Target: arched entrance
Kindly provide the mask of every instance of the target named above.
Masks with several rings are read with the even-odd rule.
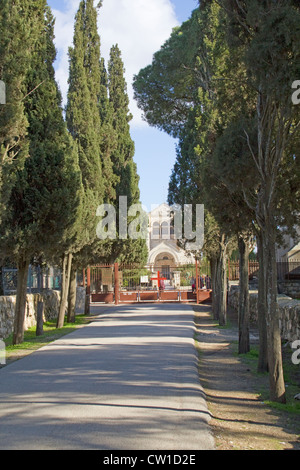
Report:
[[[154,262],[154,266],[153,267],[154,271],[160,271],[163,277],[167,279],[170,282],[172,278],[172,274],[176,266],[175,260],[173,256],[170,253],[166,252],[162,252],[157,255]]]

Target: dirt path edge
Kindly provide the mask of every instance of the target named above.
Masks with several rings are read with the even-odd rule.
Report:
[[[237,348],[238,336],[237,318],[234,312],[230,312],[229,328],[221,329],[212,318],[210,305],[195,306],[196,343],[199,353],[199,375],[201,384],[206,394],[208,408],[212,417],[210,423],[215,440],[217,450],[300,450],[300,417],[297,415],[273,409],[261,401],[259,390],[268,386],[268,379],[267,375],[254,374],[249,367],[235,352]],[[258,335],[255,327],[250,333],[252,344],[258,341]]]

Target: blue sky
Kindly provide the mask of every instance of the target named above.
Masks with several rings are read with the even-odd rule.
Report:
[[[101,53],[107,62],[110,47],[114,44],[118,43],[122,53],[126,74],[131,111],[134,117],[131,123],[131,136],[135,143],[135,160],[137,164],[140,181],[141,201],[147,210],[150,210],[152,205],[160,204],[166,202],[169,180],[176,156],[176,141],[164,133],[147,125],[141,118],[141,113],[133,99],[132,85],[132,77],[142,68],[151,63],[153,55],[170,35],[173,28],[189,18],[192,11],[198,4],[198,0],[143,0],[104,0],[99,16],[99,32],[101,39]],[[65,100],[67,91],[68,61],[67,51],[72,42],[74,19],[80,0],[48,0],[48,4],[52,8],[56,21],[55,33],[58,58],[56,65],[56,73],[58,82]]]

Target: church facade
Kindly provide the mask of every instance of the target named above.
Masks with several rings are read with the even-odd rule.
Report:
[[[174,233],[174,229],[172,221],[172,209],[166,204],[162,204],[149,213],[149,223],[147,244],[149,253],[147,267],[154,272],[160,271],[161,275],[170,281],[174,281],[174,272],[176,272],[176,268],[181,265],[195,264],[195,259],[193,255],[188,253],[183,249],[178,246]]]

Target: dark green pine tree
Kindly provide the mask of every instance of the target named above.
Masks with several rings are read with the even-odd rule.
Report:
[[[100,73],[101,79],[100,83],[99,110],[102,128],[101,133],[101,142],[100,144],[102,160],[102,168],[103,178],[106,183],[104,199],[106,203],[111,203],[115,202],[116,196],[116,186],[119,181],[119,177],[114,172],[114,167],[111,156],[117,147],[117,137],[113,125],[113,111],[108,95],[108,76],[103,57],[101,58],[100,65]]]
[[[103,188],[102,169],[99,151],[101,138],[100,134],[101,122],[98,100],[100,96],[101,71],[100,66],[100,38],[97,31],[97,11],[93,5],[93,0],[81,0],[75,20],[74,41],[73,47],[69,49],[70,66],[68,100],[66,114],[68,128],[78,147],[80,167],[81,168],[83,184],[90,202],[94,201],[91,210],[96,209],[97,205],[102,202],[104,193]]]
[[[64,265],[68,274],[64,278],[63,287],[63,295],[56,327],[63,326],[70,287],[72,294],[69,303],[68,320],[74,320],[74,306],[76,298],[76,292],[73,287],[75,283],[77,269],[88,264],[93,252],[96,240],[96,215],[97,207],[103,203],[105,195],[103,174],[108,177],[109,171],[109,157],[103,162],[101,154],[103,145],[102,124],[106,114],[105,91],[103,87],[103,73],[100,54],[100,39],[97,28],[97,10],[94,6],[93,0],[81,0],[75,19],[73,47],[69,49],[69,81],[68,100],[66,110],[67,127],[75,142],[78,149],[79,163],[82,176],[83,192],[83,200],[82,209],[80,213],[79,228],[72,252],[64,254]],[[102,106],[105,106],[101,115]],[[68,257],[68,264],[65,258]]]
[[[4,85],[4,102],[0,104],[0,188],[1,192],[0,207],[0,221],[3,212],[6,208],[13,183],[13,173],[11,170],[12,165],[22,167],[28,155],[28,140],[26,136],[28,124],[24,109],[24,97],[27,92],[24,83],[24,79],[28,66],[28,62],[32,48],[32,39],[30,36],[30,32],[28,12],[28,6],[25,1],[21,15],[21,0],[17,0],[13,3],[8,0],[3,0],[0,5],[0,79]],[[2,280],[2,266],[7,265],[11,262],[7,259],[1,259],[0,276],[0,280]],[[2,295],[2,287],[0,287],[0,292]]]
[[[117,44],[111,48],[108,69],[108,79],[109,101],[111,107],[112,117],[112,124],[116,140],[115,146],[112,150],[111,156],[114,172],[118,179],[116,186],[116,206],[118,215],[119,203],[119,196],[126,196],[128,208],[135,204],[140,204],[139,178],[137,171],[137,167],[134,161],[135,146],[130,134],[130,123],[132,116],[129,110],[129,100],[127,92],[127,86],[125,78],[125,71],[120,49]],[[134,240],[129,238],[125,240],[118,240],[114,245],[112,251],[112,262],[116,260],[130,262],[145,262],[147,257],[147,250],[145,240],[141,239]],[[128,222],[133,222],[130,218]]]
[[[124,77],[125,72],[120,50],[117,44],[111,48],[110,54],[110,58],[108,66],[109,88],[109,100],[112,107],[113,115],[113,127],[117,137],[117,145],[111,156],[114,167],[114,172],[119,178],[119,182],[117,186],[117,195],[128,196],[128,206],[139,201],[138,177],[135,181],[128,181],[128,176],[134,177],[135,171],[130,176],[130,166],[134,168],[134,163],[133,159],[135,150],[134,143],[130,135],[130,128],[129,123],[133,117],[129,111],[129,100],[127,92],[127,85]]]
[[[27,93],[25,82],[25,76],[28,69],[31,51],[34,43],[33,26],[30,18],[28,14],[29,2],[3,0],[0,5],[0,80],[5,84],[6,104],[0,106],[0,184],[4,185],[2,193],[1,207],[5,206],[5,196],[9,196],[11,183],[8,170],[9,170],[12,162],[15,164],[17,160],[19,166],[23,164],[28,154],[28,140],[26,136],[28,124],[24,108],[24,97]]]
[[[24,1],[19,14],[27,13],[23,26],[28,28],[32,46],[29,60],[22,84],[25,90],[24,101],[24,111],[28,123],[27,136],[29,144],[29,154],[23,166],[11,165],[10,175],[13,185],[3,217],[0,229],[2,253],[15,261],[18,268],[18,282],[13,343],[17,344],[23,341],[28,268],[32,258],[44,255],[48,256],[63,243],[72,238],[72,231],[76,220],[79,202],[80,176],[77,153],[74,149],[64,121],[61,105],[61,98],[55,79],[55,74],[53,65],[56,55],[54,44],[54,20],[50,9],[45,0]]]
[[[117,142],[112,119],[113,113],[108,97],[108,79],[103,58],[101,58],[101,42],[97,27],[97,10],[101,5],[101,1],[95,8],[93,0],[81,0],[75,20],[73,46],[69,51],[70,61],[68,101],[66,111],[67,126],[78,147],[79,158],[84,192],[84,200],[81,215],[80,229],[74,248],[71,273],[71,280],[70,287],[72,294],[69,299],[68,320],[74,319],[74,307],[76,295],[74,288],[77,268],[85,268],[88,264],[104,261],[105,253],[110,250],[106,242],[98,239],[96,229],[98,221],[96,217],[97,207],[104,202],[111,203],[116,199],[116,184],[118,179],[114,172],[111,156],[112,151],[116,146]],[[66,305],[65,301],[61,306],[58,325],[60,326],[63,322]],[[66,284],[65,293],[69,288]]]

